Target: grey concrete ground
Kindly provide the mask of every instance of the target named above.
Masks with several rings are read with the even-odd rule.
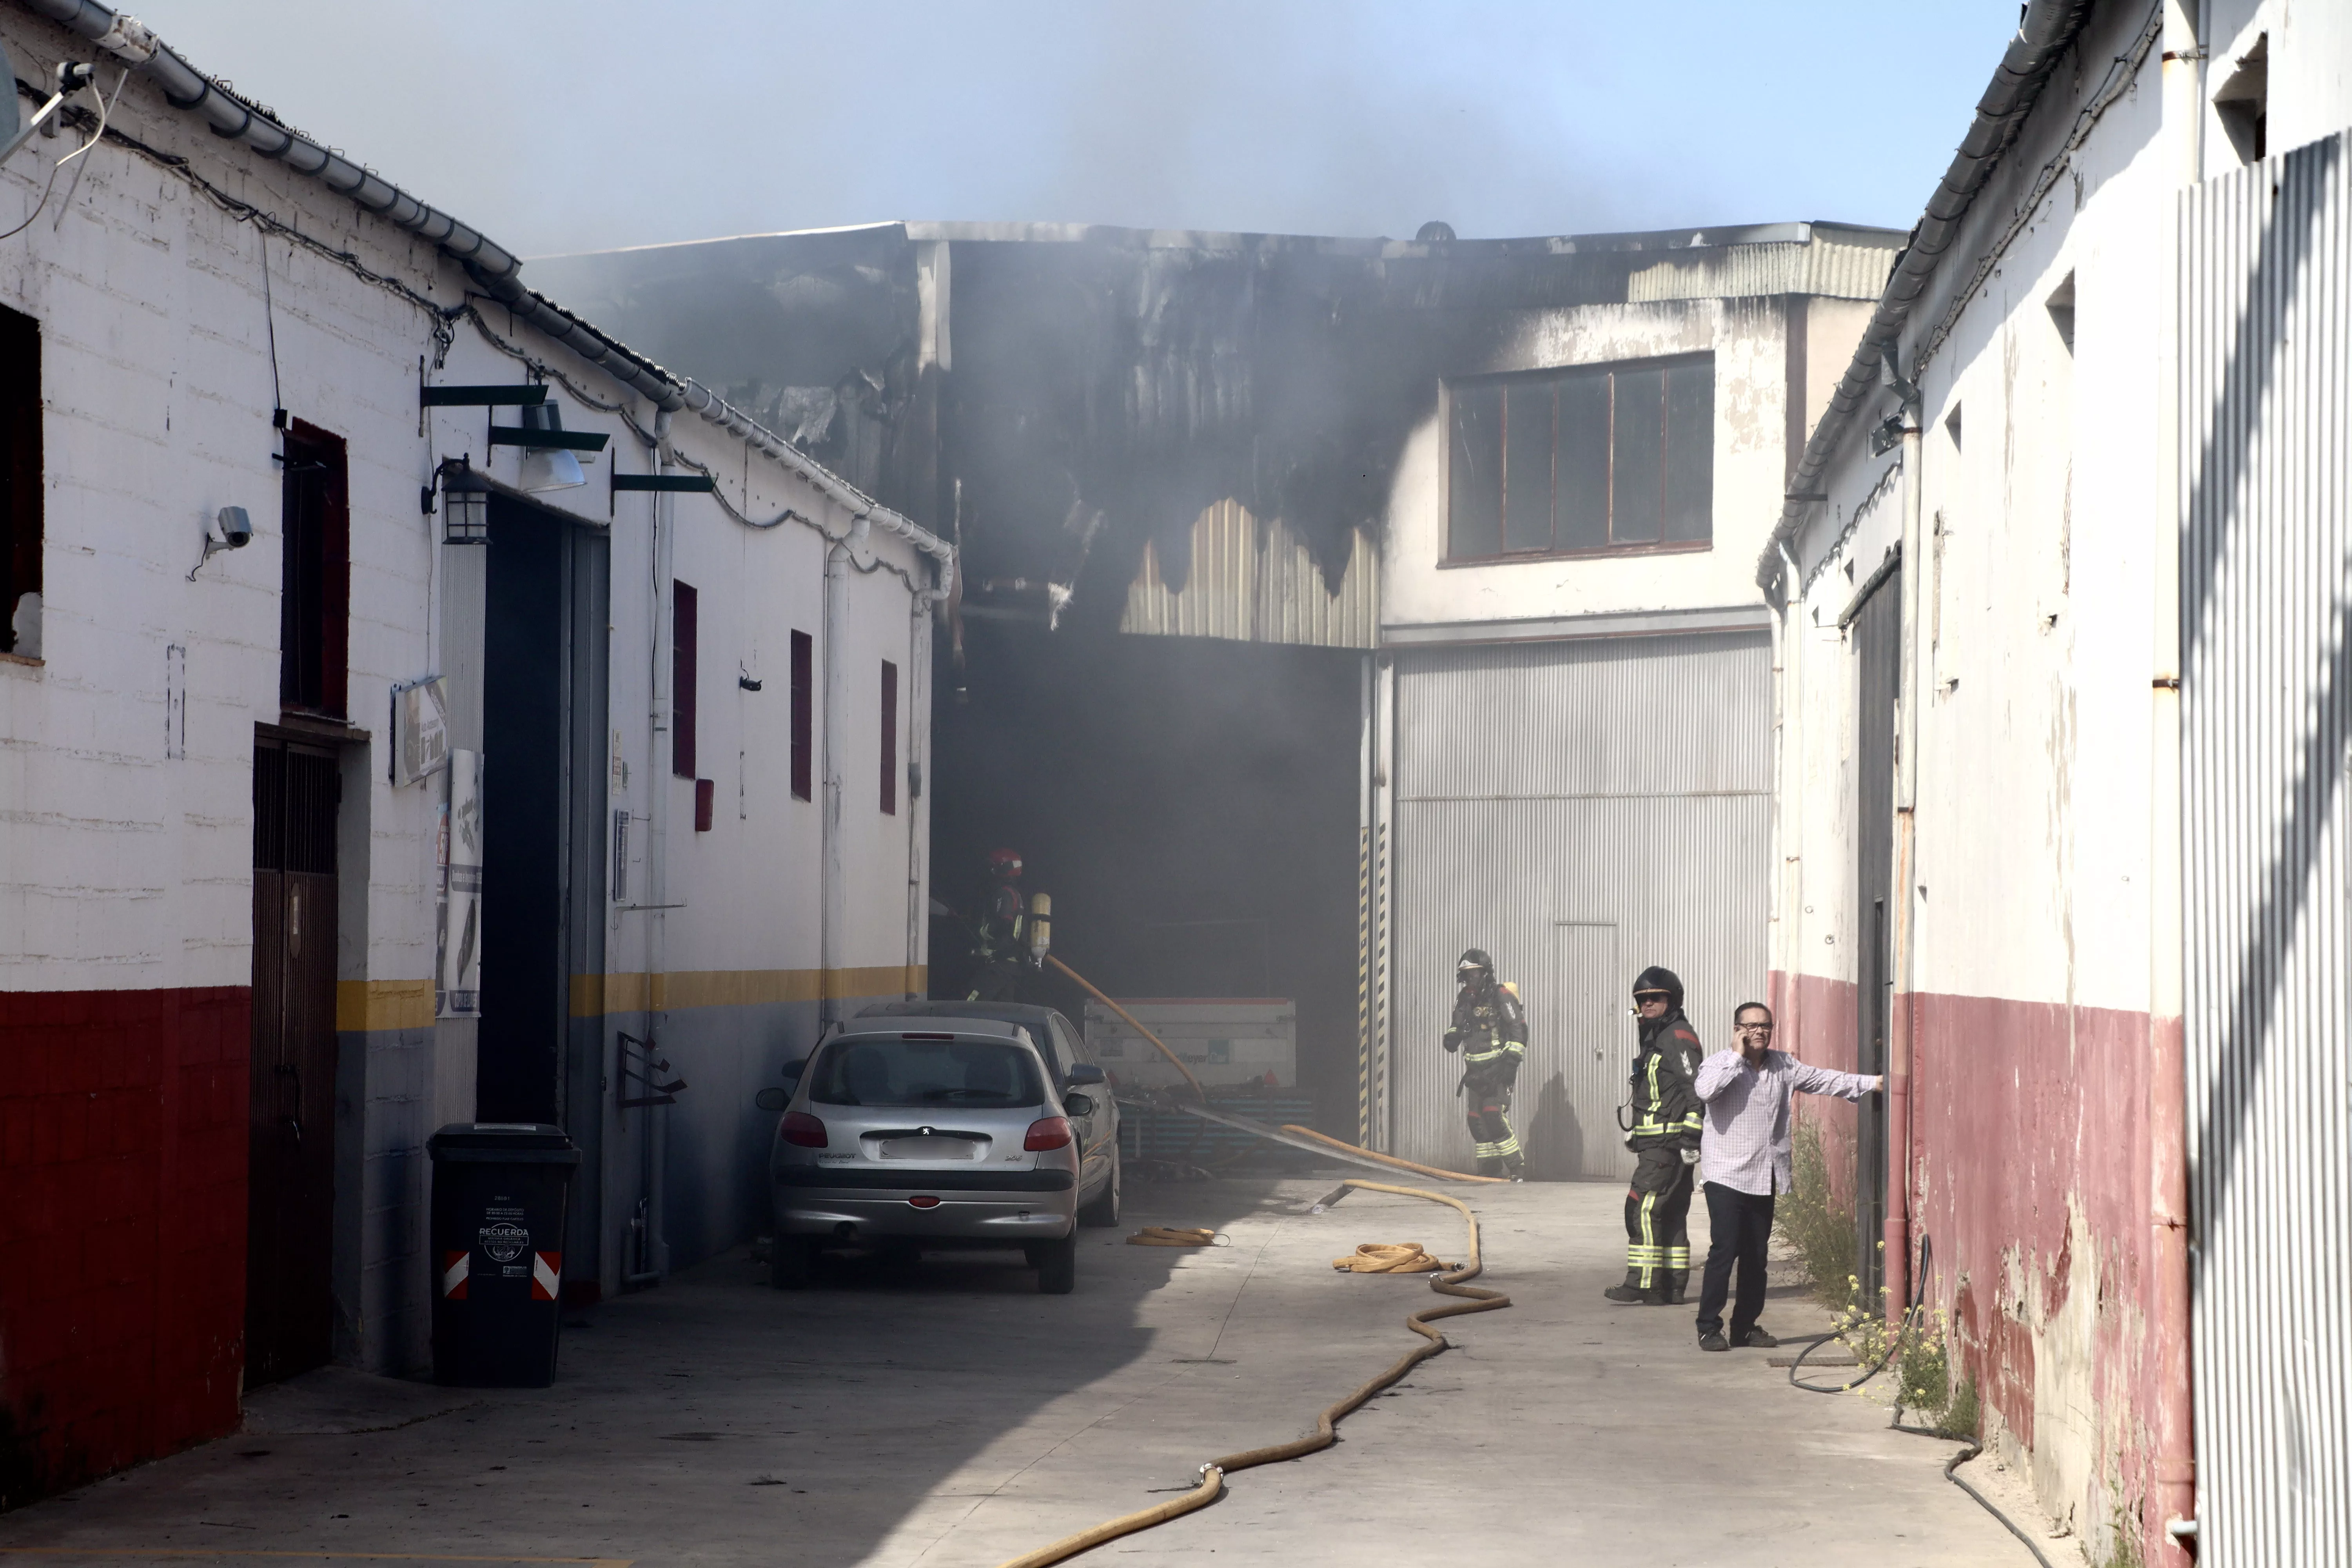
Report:
[[[736,1254],[574,1320],[556,1388],[536,1392],[444,1391],[330,1371],[255,1396],[248,1432],[0,1519],[0,1553],[72,1552],[73,1559],[283,1563],[287,1553],[628,1561],[646,1564],[811,1563],[982,1568],[1187,1485],[1202,1459],[1289,1436],[1412,1342],[1402,1317],[1432,1299],[1422,1279],[1337,1275],[1328,1261],[1365,1240],[1419,1241],[1451,1260],[1463,1250],[1458,1216],[1416,1200],[1360,1192],[1320,1216],[1304,1211],[1331,1178],[1213,1182],[1131,1191],[1130,1222],[1219,1226],[1233,1245],[1202,1251],[1122,1246],[1126,1230],[1086,1233],[1076,1295],[1043,1298],[1011,1255],[935,1258],[908,1274],[846,1259],[810,1294],[772,1292],[749,1257]],[[1879,1405],[1793,1391],[1765,1352],[1698,1353],[1687,1310],[1613,1307],[1599,1292],[1622,1272],[1621,1189],[1580,1184],[1477,1189],[1491,1284],[1516,1305],[1448,1325],[1457,1345],[1349,1420],[1336,1449],[1238,1475],[1219,1506],[1097,1552],[1103,1562],[1599,1563],[1619,1565],[1976,1565],[2032,1563],[2024,1550],[1938,1473],[1952,1445],[1889,1431]],[[1776,1288],[1766,1325],[1790,1336],[1824,1324],[1793,1284]]]

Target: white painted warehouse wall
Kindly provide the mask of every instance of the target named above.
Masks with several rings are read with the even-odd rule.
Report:
[[[466,1106],[463,1032],[432,1021],[437,781],[395,788],[387,781],[389,689],[444,669],[441,616],[449,552],[418,499],[437,458],[462,454],[511,484],[520,454],[485,448],[483,409],[417,410],[421,357],[435,383],[518,383],[530,373],[466,320],[440,353],[432,314],[396,289],[458,304],[467,280],[431,247],[169,108],[147,78],[134,76],[120,94],[112,124],[394,287],[223,212],[180,174],[111,142],[93,149],[61,220],[64,180],[0,277],[0,301],[42,324],[46,502],[42,660],[0,658],[0,990],[14,992],[247,985],[251,978],[252,727],[277,721],[280,523],[272,406],[348,440],[352,531],[349,712],[372,737],[344,767],[341,1005],[346,1085],[360,1091],[338,1221],[367,1229],[339,1276],[352,1356],[391,1370],[417,1365],[423,1344],[422,1136]],[[934,582],[932,563],[880,528],[857,548],[844,647],[824,647],[820,612],[826,534],[850,531],[853,508],[687,413],[675,418],[678,454],[714,471],[738,510],[780,527],[748,529],[708,495],[663,498],[676,520],[675,571],[701,592],[700,771],[719,784],[715,830],[695,834],[691,782],[674,779],[648,718],[656,647],[649,498],[627,494],[608,512],[608,472],[646,470],[645,401],[485,302],[490,331],[579,388],[555,386],[566,426],[612,437],[586,487],[535,499],[611,535],[610,721],[628,772],[608,805],[669,813],[669,895],[686,907],[654,916],[607,911],[607,968],[643,987],[649,922],[666,921],[668,973],[719,977],[670,1013],[684,1076],[668,1197],[709,1247],[750,1233],[766,1137],[749,1096],[813,1036],[820,990],[894,996],[921,985],[921,904],[929,803],[900,784],[898,816],[877,811],[879,662],[899,666],[900,768],[928,751],[928,655],[915,595]],[[788,631],[819,637],[816,732],[824,734],[824,661],[846,658],[845,924],[835,978],[819,974],[820,805],[790,797]],[[0,227],[31,213],[67,137],[36,141],[0,171]],[[13,8],[0,8],[0,37],[27,76],[89,47]],[[248,509],[257,536],[194,573],[205,518],[230,503]],[[185,647],[186,756],[165,757],[166,648]],[[644,899],[642,834],[634,840],[631,898]],[[738,689],[738,661],[764,689]]]

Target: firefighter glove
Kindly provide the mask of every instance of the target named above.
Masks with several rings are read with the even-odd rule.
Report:
[[[1691,1147],[1685,1146],[1678,1150],[1682,1163],[1686,1166],[1696,1166],[1699,1162],[1699,1151]]]

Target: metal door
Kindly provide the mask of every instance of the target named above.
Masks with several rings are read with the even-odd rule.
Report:
[[[1852,905],[1862,928],[1849,936],[1856,952],[1857,1011],[1856,1072],[1870,1075],[1886,1071],[1893,983],[1888,905],[1893,873],[1894,787],[1901,651],[1901,570],[1886,576],[1854,614],[1851,627],[1857,667],[1857,721],[1854,759],[1856,787],[1856,897]],[[1885,1095],[1872,1095],[1856,1105],[1855,1178],[1856,1271],[1866,1300],[1874,1300],[1884,1278],[1883,1239],[1888,1176]]]
[[[341,789],[334,753],[268,740],[257,743],[254,763],[253,978],[251,1026],[246,1385],[254,1387],[327,1362],[332,1333],[331,1259],[337,937],[336,813]]]

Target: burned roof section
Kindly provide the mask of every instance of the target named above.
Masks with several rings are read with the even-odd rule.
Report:
[[[1811,223],[1585,237],[1421,241],[1157,231],[1058,225],[886,224],[533,260],[533,274],[667,363],[682,365],[873,495],[961,542],[973,593],[995,584],[1053,585],[1082,622],[1114,624],[1149,542],[1166,580],[1182,584],[1195,519],[1223,500],[1288,525],[1334,590],[1358,531],[1377,539],[1404,438],[1433,411],[1443,378],[1490,370],[1536,312],[1779,292],[1875,298],[1900,234]]]

